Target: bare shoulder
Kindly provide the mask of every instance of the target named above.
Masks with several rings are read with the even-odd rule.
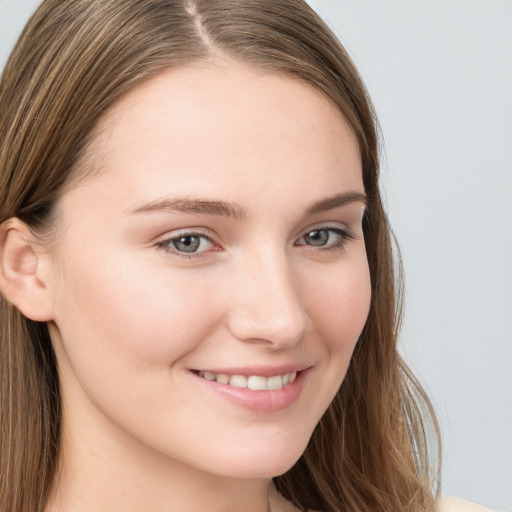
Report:
[[[492,512],[491,510],[485,507],[468,501],[460,498],[454,497],[442,497],[439,502],[438,512]]]

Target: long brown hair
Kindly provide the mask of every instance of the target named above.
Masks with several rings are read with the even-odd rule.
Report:
[[[359,340],[343,385],[315,430],[306,451],[292,469],[275,479],[278,489],[298,507],[327,511],[424,511],[433,508],[439,469],[429,458],[430,453],[439,461],[435,443],[434,452],[427,450],[430,429],[437,440],[437,423],[428,399],[396,351],[401,305],[401,280],[398,254],[393,254],[391,233],[379,192],[377,122],[368,94],[349,56],[330,30],[302,0],[45,0],[29,21],[5,68],[0,84],[0,224],[13,216],[21,219],[43,238],[53,226],[53,206],[63,187],[86,173],[87,154],[97,121],[113,103],[138,83],[172,66],[224,56],[264,69],[292,75],[321,89],[341,110],[358,138],[363,164],[363,178],[369,209],[363,225],[372,285],[372,301],[369,316]],[[46,504],[58,463],[61,413],[57,367],[46,324],[30,321],[0,297],[0,509],[12,512],[42,511]]]

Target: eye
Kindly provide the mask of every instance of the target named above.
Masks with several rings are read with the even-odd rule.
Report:
[[[304,234],[296,243],[296,245],[306,245],[314,247],[319,247],[325,249],[330,249],[341,248],[347,240],[355,238],[347,229],[330,227],[323,227],[321,228],[311,230]]]
[[[212,250],[214,247],[214,243],[205,235],[198,233],[184,233],[174,237],[163,241],[158,244],[158,246],[169,252],[176,253],[183,255],[192,255]]]

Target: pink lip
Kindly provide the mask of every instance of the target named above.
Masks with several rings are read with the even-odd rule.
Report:
[[[297,369],[297,365],[270,368],[256,367],[246,368],[231,368],[227,369],[211,370],[214,373],[222,373],[230,375],[258,375],[268,377],[296,371],[299,372],[294,382],[283,387],[277,390],[268,390],[254,391],[247,388],[239,388],[207,380],[194,373],[200,384],[221,398],[228,401],[234,405],[253,412],[262,413],[273,413],[281,411],[293,405],[299,398],[303,389],[304,383],[309,372],[309,368],[301,370]]]

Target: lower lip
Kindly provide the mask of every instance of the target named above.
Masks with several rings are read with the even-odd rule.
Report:
[[[194,375],[202,384],[222,398],[241,408],[255,412],[262,413],[271,413],[283,410],[293,405],[299,398],[302,391],[308,371],[307,369],[298,373],[294,382],[283,387],[277,390],[264,390],[254,391],[247,388],[239,388],[225,384],[220,384],[215,381],[210,381],[195,374]]]

